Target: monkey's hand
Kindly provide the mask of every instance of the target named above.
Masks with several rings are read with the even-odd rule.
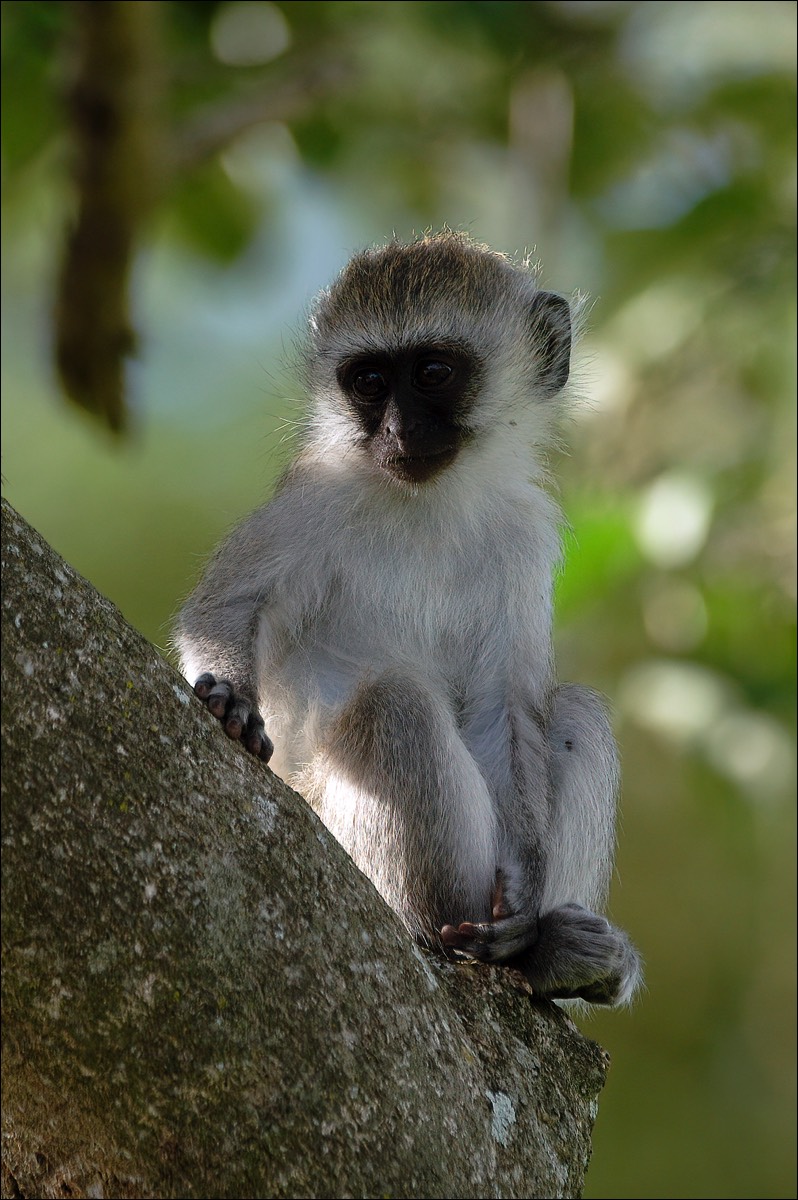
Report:
[[[250,700],[236,691],[230,681],[216,678],[212,673],[205,673],[196,680],[193,691],[207,706],[210,712],[221,722],[226,734],[233,740],[240,740],[248,751],[266,763],[270,760],[274,747],[265,730],[264,721]]]
[[[522,953],[534,944],[538,936],[538,917],[513,911],[506,898],[506,884],[503,872],[498,870],[491,900],[492,921],[481,923],[464,922],[457,927],[446,925],[439,931],[444,946],[484,962],[498,962]]]

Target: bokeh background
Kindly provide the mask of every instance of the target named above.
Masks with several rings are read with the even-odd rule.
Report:
[[[156,645],[167,650],[170,619],[211,547],[234,521],[268,497],[301,410],[294,351],[309,300],[361,245],[449,224],[512,254],[534,253],[548,287],[590,296],[589,324],[579,349],[579,385],[552,463],[569,523],[567,566],[559,582],[558,641],[562,675],[595,685],[611,698],[626,769],[613,915],[632,932],[647,959],[647,990],[631,1010],[581,1022],[614,1058],[596,1127],[587,1197],[794,1197],[794,931],[795,297],[794,280],[796,7],[793,3],[505,2],[140,3],[151,85],[143,137],[157,144],[162,169],[147,212],[138,215],[130,293],[139,348],[127,371],[128,430],[120,436],[64,398],[53,366],[53,313],[65,233],[77,209],[74,114],[66,101],[88,8],[104,6],[29,1],[3,3],[3,470],[7,498]]]

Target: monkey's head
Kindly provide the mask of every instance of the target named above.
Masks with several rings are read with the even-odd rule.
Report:
[[[353,448],[372,471],[401,484],[421,485],[436,478],[471,445],[492,436],[533,437],[548,424],[544,411],[569,378],[571,327],[569,305],[562,297],[539,290],[533,272],[457,233],[446,232],[405,244],[396,242],[357,254],[317,302],[311,320],[310,383],[316,402],[313,428],[328,452],[335,445],[350,453]]]

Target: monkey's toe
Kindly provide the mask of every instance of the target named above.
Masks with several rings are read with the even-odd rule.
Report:
[[[446,925],[441,928],[440,934],[443,944],[453,949],[466,950],[468,946],[474,938],[474,933],[476,926],[470,923],[464,923],[456,928],[451,925]]]
[[[480,923],[463,922],[456,928],[448,924],[440,930],[441,940],[446,947],[484,962],[499,962],[528,950],[537,938],[537,921],[517,914],[513,914],[490,922]]]

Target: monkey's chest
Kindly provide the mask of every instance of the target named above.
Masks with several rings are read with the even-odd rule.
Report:
[[[467,703],[473,693],[495,688],[497,681],[506,677],[518,655],[517,587],[501,573],[477,571],[458,561],[450,562],[441,554],[438,569],[425,575],[411,564],[383,563],[380,570],[336,584],[336,594],[303,629],[292,654],[295,679],[304,677],[304,689],[317,695],[323,704],[338,707],[359,683],[395,668],[413,671],[459,702]],[[534,630],[519,639],[526,644],[525,658],[534,645]]]

